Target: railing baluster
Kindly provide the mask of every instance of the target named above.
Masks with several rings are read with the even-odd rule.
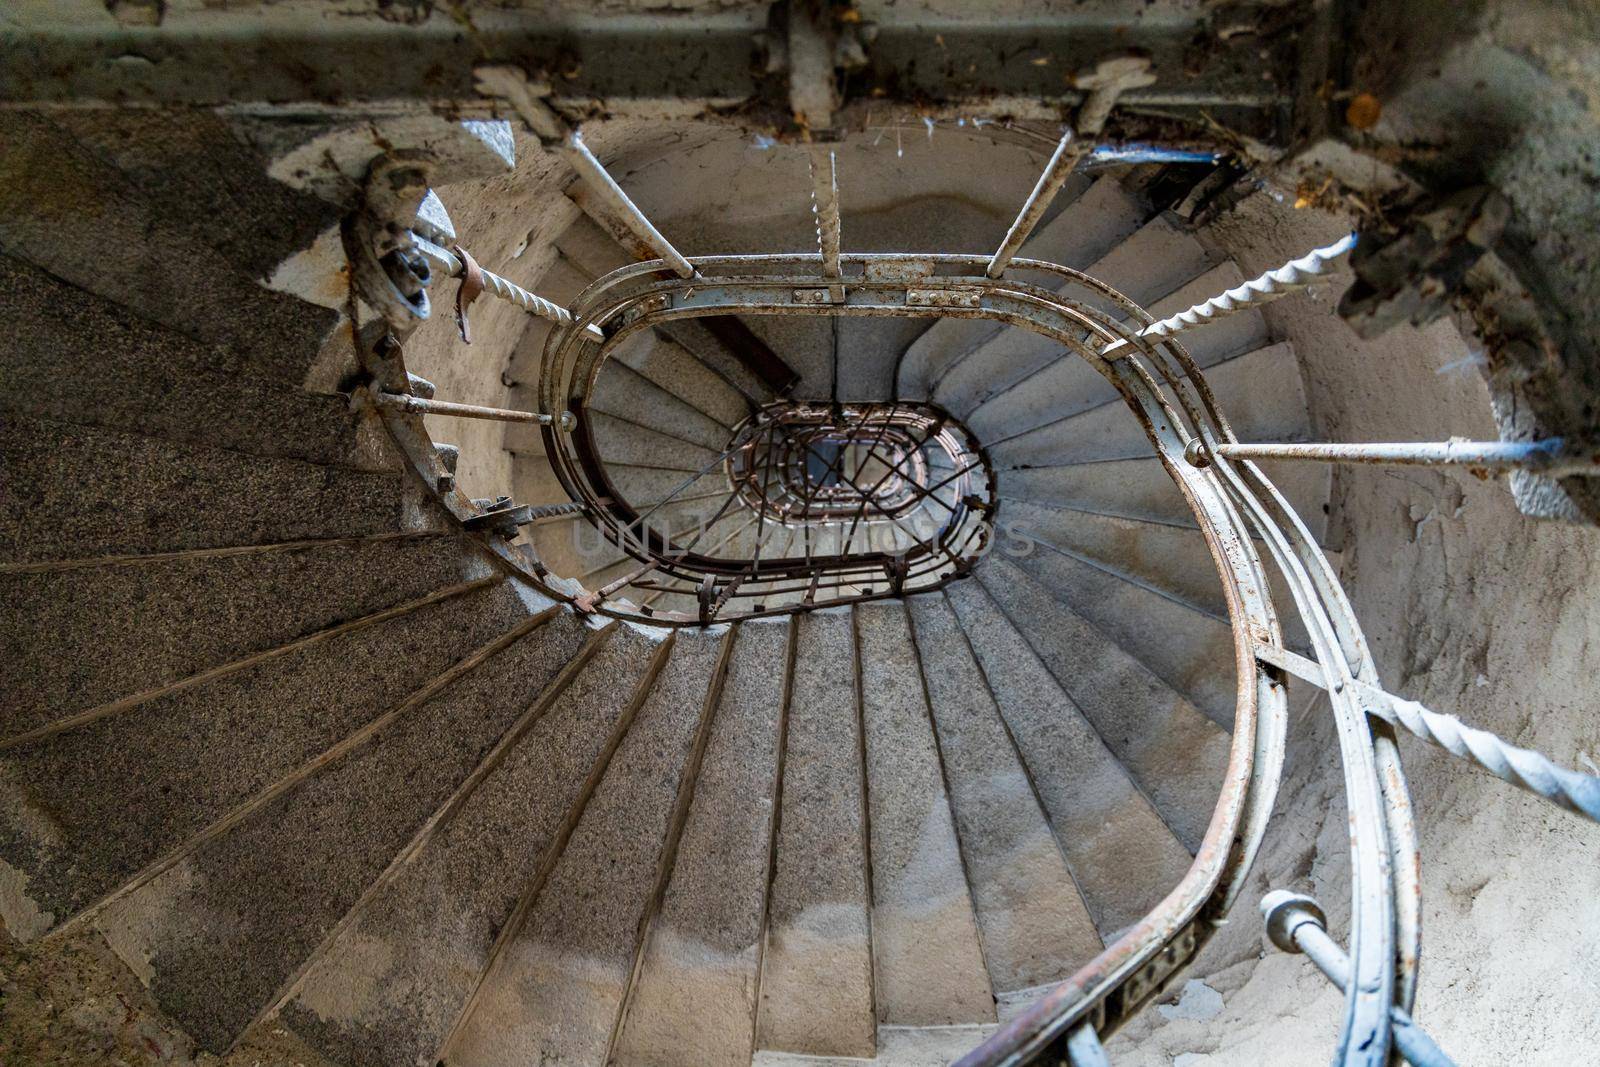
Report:
[[[682,278],[694,277],[695,268],[656,228],[609,174],[583,141],[580,130],[573,129],[561,141],[562,154],[595,193],[605,204],[616,212],[634,235],[647,245]]]
[[[809,152],[809,161],[813,184],[813,206],[819,247],[822,257],[822,275],[828,279],[839,279],[842,275],[840,260],[841,234],[840,213],[838,193],[836,153],[828,146],[812,146]]]
[[[1350,981],[1349,958],[1326,932],[1326,918],[1319,905],[1310,897],[1277,889],[1263,897],[1261,906],[1269,938],[1276,947],[1288,953],[1304,953],[1335,987],[1344,993]],[[1412,1067],[1455,1067],[1454,1062],[1412,1019],[1400,1006],[1390,1006],[1390,1016],[1394,1046]]]
[[[1422,704],[1396,696],[1357,679],[1350,682],[1367,712],[1473,763],[1508,782],[1566,809],[1600,823],[1600,777],[1567,770],[1536,751],[1515,746],[1487,731],[1467,726],[1454,716],[1430,710]],[[1330,683],[1318,662],[1281,648],[1257,645],[1257,658],[1326,689]]]
[[[1333,264],[1354,249],[1357,239],[1353,233],[1333,244],[1314,250],[1302,258],[1290,262],[1165,319],[1150,324],[1139,330],[1138,337],[1160,337],[1171,336],[1237,312],[1260,306],[1305,288],[1318,277],[1326,274]],[[1119,339],[1102,349],[1102,355],[1110,357],[1125,355],[1132,348],[1127,341]]]

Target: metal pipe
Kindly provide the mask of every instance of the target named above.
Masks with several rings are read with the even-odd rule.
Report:
[[[583,141],[579,130],[571,130],[561,142],[563,154],[570,164],[607,206],[616,211],[635,236],[645,243],[681,277],[689,278],[695,275],[695,267],[667,241],[609,174]]]
[[[1242,460],[1286,460],[1395,465],[1452,466],[1498,470],[1524,470],[1557,477],[1580,475],[1600,475],[1600,450],[1567,447],[1562,437],[1533,442],[1485,442],[1454,438],[1446,442],[1350,443],[1219,443],[1211,450],[1224,458]],[[1192,443],[1185,455],[1194,466],[1205,466],[1209,461],[1204,449]]]
[[[1357,243],[1357,235],[1352,233],[1333,244],[1314,250],[1303,257],[1263,274],[1221,294],[1141,329],[1137,336],[1169,336],[1228,315],[1264,304],[1305,288],[1316,278],[1327,273],[1334,263],[1350,253]],[[1102,355],[1109,356],[1128,347],[1128,341],[1119,339],[1102,350]]]
[[[1350,980],[1349,958],[1326,931],[1326,918],[1317,902],[1310,897],[1277,889],[1262,898],[1261,907],[1269,940],[1283,952],[1306,954],[1318,969],[1342,992],[1348,987]],[[1399,1006],[1390,1006],[1390,1014],[1394,1046],[1412,1067],[1455,1067],[1454,1062]]]
[[[836,153],[830,148],[815,146],[810,149],[809,158],[814,190],[812,208],[815,219],[819,247],[822,257],[823,277],[838,280],[842,275],[840,257],[841,226],[838,193]]]
[[[381,406],[410,414],[441,415],[476,419],[558,426],[562,431],[570,431],[575,420],[570,412],[563,412],[559,417],[540,413],[442,401],[403,394],[380,392],[375,394],[374,401]]]
[[[986,268],[986,275],[991,278],[999,278],[1041,220],[1053,199],[1070,176],[1087,149],[1087,145],[1076,138],[1072,129],[1068,128],[1063,133],[1050,160]]]

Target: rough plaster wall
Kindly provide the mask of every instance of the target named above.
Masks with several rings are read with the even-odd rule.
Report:
[[[575,219],[578,209],[560,193],[570,175],[564,163],[529,137],[518,136],[515,171],[491,180],[444,187],[438,191],[455,227],[459,241],[483,267],[536,292],[536,282],[554,259],[553,239]],[[486,294],[471,306],[472,345],[463,344],[457,331],[453,302],[457,283],[448,280],[432,286],[432,317],[411,335],[405,347],[408,368],[435,383],[439,400],[508,407],[509,399],[501,374],[531,318],[519,306]],[[505,423],[428,415],[424,422],[436,442],[459,445],[458,483],[467,495],[485,497],[510,493],[512,457],[503,447]]]
[[[1366,631],[1386,687],[1582,769],[1600,771],[1600,719],[1594,715],[1594,665],[1600,650],[1600,530],[1530,519],[1518,513],[1503,483],[1452,473],[1351,467],[1340,472],[1337,511],[1346,545],[1341,576]],[[1600,865],[1600,830],[1418,741],[1401,742],[1419,822],[1422,855],[1424,944],[1417,1017],[1461,1063],[1567,1064],[1590,1061],[1600,1040]],[[1113,1061],[1136,1067],[1325,1063],[1340,1017],[1341,999],[1302,958],[1264,949],[1254,903],[1270,887],[1311,891],[1328,910],[1338,939],[1349,923],[1349,889],[1342,795],[1325,700],[1318,699],[1291,724],[1291,756],[1277,818],[1241,908],[1189,975],[1188,996],[1148,1012],[1112,1042]],[[1274,328],[1297,345],[1320,433],[1337,440],[1395,440],[1493,436],[1487,392],[1466,344],[1449,325],[1399,330],[1365,345],[1325,311],[1343,283],[1320,302],[1291,298],[1268,311]],[[1261,195],[1216,225],[1210,236],[1238,258],[1249,275],[1338,234],[1343,220],[1298,211]]]

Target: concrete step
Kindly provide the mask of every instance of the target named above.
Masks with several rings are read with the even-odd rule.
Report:
[[[487,572],[455,537],[423,535],[306,543],[302,548],[151,559],[133,564],[0,574],[0,597],[6,604],[0,660],[0,689],[10,694],[2,739],[137,693],[154,689],[425,596]]]
[[[723,344],[712,335],[704,323],[690,318],[663,325],[660,331],[750,401],[760,403],[772,398],[774,392]],[[557,249],[568,264],[592,279],[596,279],[632,261],[612,237],[586,216],[580,215],[556,240]],[[760,316],[749,316],[739,320],[753,329]],[[779,358],[788,358],[780,350]]]
[[[588,418],[593,430],[596,451],[602,463],[608,467],[615,462],[679,471],[689,474],[702,470],[715,461],[722,447],[709,448],[679,437],[675,430],[658,429],[591,409]]]
[[[958,619],[941,592],[907,598],[908,607],[979,928],[991,986],[997,993],[1065,978],[1099,952],[1103,946],[1004,721],[988,689]]]
[[[1192,858],[1089,721],[978,581],[957,582],[946,590],[991,691],[1014,738],[1097,929],[1106,943],[1147,914],[1186,874]]]
[[[1013,500],[1008,506],[1008,522],[1014,530],[1119,573],[1182,602],[1221,621],[1227,620],[1227,605],[1223,585],[1209,549],[1198,529],[1118,518]],[[1299,648],[1308,641],[1297,612],[1289,611],[1281,620],[1286,639]],[[1274,601],[1282,606],[1294,604],[1276,569],[1267,567]],[[1258,553],[1266,554],[1265,546],[1257,544]]]
[[[535,893],[555,863],[624,737],[662,659],[663,641],[631,627],[614,625],[602,634],[591,632],[573,658],[539,697],[538,718],[463,805],[362,909],[317,960],[277,1020],[337,1062],[355,1067],[434,1062],[521,900]],[[569,616],[562,624],[575,636],[583,629]]]
[[[1192,510],[1159,459],[1153,456],[1086,464],[1009,469],[997,473],[1000,498],[1068,507],[1081,511],[1198,529]],[[1327,543],[1327,503],[1331,491],[1332,465],[1310,463],[1262,464],[1265,473],[1288,499],[1320,543]]]
[[[246,453],[363,470],[397,470],[400,459],[379,427],[351,413],[343,397],[307,394],[297,386],[254,375],[256,369],[234,349],[198,341],[172,329],[134,316],[125,308],[60,280],[10,255],[0,256],[0,288],[8,297],[0,306],[0,331],[8,340],[0,359],[0,411]]]
[[[727,676],[665,897],[648,933],[610,1060],[619,1067],[742,1067],[749,1063],[754,1037],[756,998],[783,741],[783,698],[789,672],[790,620],[753,620],[738,626]]]
[[[369,536],[397,532],[408,526],[404,497],[407,477],[400,472],[368,472],[167,442],[147,437],[18,416],[0,420],[0,482],[9,488],[0,503],[0,564],[15,564],[254,545],[295,540]]]
[[[1056,217],[1039,228],[1022,249],[1022,256],[1043,259],[1078,269],[1086,268],[1138,229],[1148,213],[1140,201],[1114,178],[1101,178],[1074,197]],[[948,370],[976,347],[1006,329],[993,321],[940,318],[903,353],[897,373],[897,395],[904,399],[927,398]],[[1004,234],[1001,229],[993,243],[997,247]],[[1057,196],[1067,196],[1075,182]]]
[[[29,925],[39,934],[105,897],[238,807],[376,719],[473,650],[516,625],[528,610],[510,585],[475,590],[322,642],[309,644],[209,681],[152,696],[61,732],[0,752],[6,783],[0,858],[27,878],[23,893],[37,919]]]
[[[954,364],[935,388],[935,399],[959,416],[966,418],[990,400],[1007,392],[1057,360],[1082,363],[1055,340],[1030,330],[1015,328],[1002,330]],[[1158,216],[1090,265],[1086,273],[1119,289],[1137,303],[1154,300],[1183,285],[1210,265],[1211,259],[1200,243],[1165,219]],[[990,425],[991,420],[979,420],[985,427],[972,426],[981,439],[1000,436],[1005,430]],[[1079,300],[1088,296],[1080,285],[1051,286]],[[1092,303],[1119,318],[1124,313],[1108,300],[1090,299]],[[1028,395],[1039,395],[1030,388]]]
[[[812,1056],[760,1051],[750,1062],[750,1067],[880,1067],[947,1067],[988,1038],[998,1028],[993,1025],[918,1027],[884,1025],[878,1029],[876,1055],[869,1059],[828,1056]]]
[[[980,439],[991,445],[1121,399],[1114,385],[1089,364],[1058,345],[1047,349],[1035,343],[1030,350],[1041,355],[1024,363],[1028,374],[1014,374],[983,395],[982,405],[968,416],[968,424]],[[1260,312],[1243,312],[1184,333],[1180,339],[1198,366],[1208,368],[1228,358],[1268,344],[1268,331]],[[1158,318],[1185,309],[1241,282],[1236,265],[1223,262],[1152,304],[1151,311]],[[1291,368],[1298,388],[1298,366]]]
[[[1229,735],[1184,696],[1143,665],[1127,649],[1055,596],[1056,587],[1038,582],[1006,560],[991,555],[974,574],[1115,755],[1186,849],[1193,853],[1203,839],[1227,763]],[[1231,659],[1222,664],[1231,674]]]
[[[873,975],[862,758],[852,619],[848,609],[833,609],[796,617],[797,636],[788,699],[788,723],[774,867],[761,978],[756,1048],[821,1055],[872,1056],[874,1046]]]
[[[925,1027],[994,1021],[993,1000],[928,706],[908,618],[900,601],[859,603],[854,610],[860,671],[873,903],[872,929],[878,1023]]]
[[[606,471],[608,478],[624,499],[631,503],[642,514],[657,502],[670,498],[675,500],[707,497],[718,493],[725,498],[729,491],[728,478],[721,464],[713,466],[704,474],[696,474],[712,457],[708,455],[701,465],[686,471],[654,464],[607,462]]]
[[[1235,700],[1231,631],[1226,622],[1123,572],[1075,555],[1036,537],[1029,552],[1004,553],[1006,561],[1041,583],[1055,599],[1083,617],[1109,639],[1120,645],[1171,687],[1199,707],[1221,726],[1230,726]]]
[[[541,641],[540,615],[464,657],[340,749],[317,759],[314,773],[257,804],[224,831],[97,916],[96,924],[112,946],[147,983],[162,1008],[205,1048],[221,1053],[231,1047],[250,1024],[278,1003],[331,931],[491,752],[575,651],[576,640]],[[210,761],[236,770],[232,761]]]
[[[496,1067],[511,1063],[605,1063],[640,947],[640,935],[661,892],[691,794],[717,696],[728,634],[719,630],[677,630],[670,653],[553,870],[517,928],[510,931],[441,1058],[462,1067]]]
[[[718,453],[729,446],[730,429],[706,415],[675,393],[662,388],[619,361],[609,360],[598,377],[590,405],[594,410],[686,440]]]
[[[338,224],[341,207],[269,177],[265,160],[232,130],[229,119],[206,111],[149,112],[141,117],[142,135],[132,138],[120,112],[40,114],[12,111],[0,117],[0,135],[17,167],[5,193],[9,207],[0,214],[0,244],[63,281],[204,343],[227,347],[256,374],[286,385],[298,385],[340,314],[260,284],[281,260],[311,245],[319,233]]]
[[[723,426],[732,428],[747,417],[752,409],[751,402],[733,385],[679,344],[658,333],[647,331],[633,336],[616,348],[612,356],[665,390],[677,396]]]
[[[1276,441],[1305,439],[1309,432],[1304,393],[1292,345],[1284,342],[1253,350],[1210,367],[1205,374],[1221,410],[1242,440]],[[997,468],[1033,467],[1129,458],[1154,454],[1144,430],[1119,396],[988,445]]]

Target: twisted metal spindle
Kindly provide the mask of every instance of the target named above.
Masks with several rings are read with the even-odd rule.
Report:
[[[1261,275],[1206,301],[1143,328],[1138,337],[1163,337],[1268,302],[1305,288],[1316,278],[1326,273],[1334,262],[1348,254],[1357,244],[1357,235],[1353,233],[1330,245],[1311,251],[1307,255]],[[1127,341],[1119,340],[1105,347],[1101,355],[1109,355],[1127,346]]]
[[[1538,752],[1510,744],[1490,732],[1466,725],[1457,717],[1430,709],[1418,702],[1396,696],[1362,681],[1350,682],[1366,711],[1462,758],[1467,759],[1497,777],[1572,812],[1600,823],[1600,777],[1568,770]],[[1325,688],[1328,682],[1318,662],[1280,648],[1257,645],[1257,657]]]

